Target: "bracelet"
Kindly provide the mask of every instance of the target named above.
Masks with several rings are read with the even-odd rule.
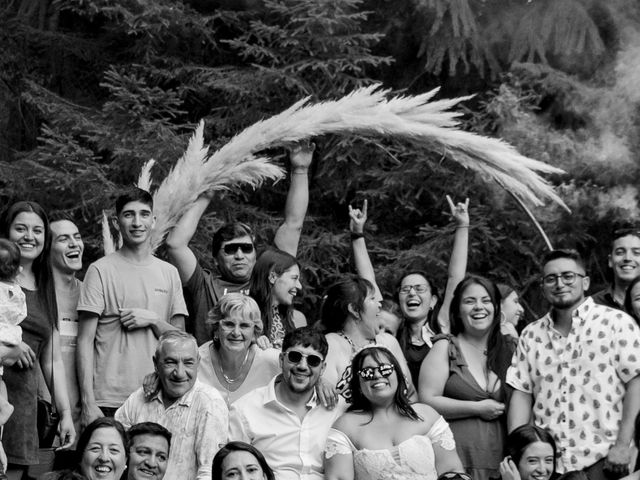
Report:
[[[361,238],[364,238],[364,233],[361,233],[351,232],[351,241],[354,241]]]
[[[291,175],[308,175],[308,170],[307,168],[301,169],[294,168],[291,172]]]

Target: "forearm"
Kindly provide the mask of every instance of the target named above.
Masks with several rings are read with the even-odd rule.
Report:
[[[93,375],[94,355],[93,344],[81,339],[79,336],[77,346],[77,370],[80,398],[84,409],[88,405],[95,404],[94,388],[93,381]]]
[[[42,369],[43,376],[49,390],[53,396],[52,400],[61,416],[63,415],[70,414],[70,409],[65,372],[63,363],[60,357],[58,348],[58,355],[54,351],[52,359],[52,351],[53,345],[49,345],[43,351],[40,364]],[[54,342],[53,336],[48,343]]]
[[[509,433],[519,426],[530,423],[531,419],[531,411],[533,403],[533,399],[532,395],[518,390],[513,390],[507,413],[507,425]]]
[[[468,235],[469,225],[458,225],[454,237],[454,241],[448,269],[448,278],[442,303],[438,313],[438,323],[443,333],[450,333],[450,328],[449,310],[455,289],[464,277],[466,273],[468,254]]]
[[[171,250],[187,247],[189,243],[196,231],[200,220],[207,208],[210,202],[210,197],[202,194],[182,216],[168,235],[166,241],[167,249],[170,254]]]
[[[155,336],[158,338],[164,333],[168,331],[175,330],[179,330],[178,326],[173,325],[175,319],[176,323],[180,325],[180,321],[176,318],[179,317],[182,319],[182,328],[184,331],[184,316],[178,315],[171,318],[171,323],[160,320],[154,321],[156,322],[149,324]]]
[[[429,405],[442,415],[446,420],[473,417],[478,415],[478,410],[477,408],[478,402],[461,400],[454,399],[440,395],[421,395],[420,400]]]
[[[299,241],[309,202],[308,167],[296,166],[292,168],[290,186],[285,206],[284,215],[284,222],[279,228],[274,239],[274,243],[276,247],[294,256],[296,256]]]
[[[631,444],[633,436],[635,419],[640,409],[640,376],[636,376],[627,383],[625,396],[623,401],[622,414],[622,419],[620,423],[620,429],[617,437],[616,444],[622,446],[628,446]]]
[[[382,298],[376,282],[375,273],[366,245],[365,237],[360,237],[352,239],[352,248],[355,267],[359,277],[367,280],[374,285],[375,292],[378,299]]]

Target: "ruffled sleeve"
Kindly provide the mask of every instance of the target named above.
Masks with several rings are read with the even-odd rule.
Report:
[[[446,450],[455,450],[455,440],[448,424],[441,415],[434,423],[429,431],[426,435],[430,440],[433,445],[437,445]]]
[[[348,455],[353,453],[356,449],[355,447],[346,434],[339,430],[331,428],[329,431],[325,448],[325,458],[329,459],[337,454],[342,455]]]

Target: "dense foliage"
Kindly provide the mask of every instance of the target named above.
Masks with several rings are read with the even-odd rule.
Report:
[[[336,98],[362,85],[378,82],[402,92],[419,93],[441,84],[444,95],[477,94],[467,105],[465,128],[506,139],[527,155],[562,167],[568,174],[552,180],[573,212],[569,214],[553,206],[533,210],[554,244],[578,246],[588,257],[594,285],[605,283],[609,231],[617,221],[637,220],[638,144],[639,13],[633,0],[283,0],[231,2],[208,0],[0,0],[0,34],[0,204],[24,198],[36,199],[52,211],[65,211],[76,219],[87,244],[87,263],[101,254],[99,219],[102,209],[110,207],[119,187],[133,183],[144,161],[155,158],[154,178],[161,179],[182,152],[196,121],[206,119],[206,138],[214,150],[247,125],[278,112],[303,97]],[[446,193],[459,200],[470,197],[472,222],[469,270],[505,280],[523,290],[531,312],[542,310],[537,289],[537,261],[546,246],[518,204],[503,190],[429,152],[387,138],[317,138],[316,159],[311,171],[311,201],[300,250],[307,290],[305,310],[311,315],[324,285],[350,268],[346,205],[370,199],[369,245],[382,287],[390,294],[398,269],[417,263],[444,281],[453,231],[446,209]],[[212,231],[222,222],[234,218],[253,223],[267,243],[278,225],[288,185],[284,181],[255,191],[241,190],[217,197],[192,244],[205,264],[211,261],[206,247]],[[284,152],[268,152],[286,162]]]

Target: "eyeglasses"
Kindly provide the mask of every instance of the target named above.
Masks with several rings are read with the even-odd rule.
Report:
[[[304,357],[309,367],[317,367],[323,362],[323,358],[317,355],[313,354],[304,354],[295,350],[291,350],[286,353],[286,357],[289,362],[293,364],[299,364]]]
[[[587,276],[582,274],[574,272],[568,271],[557,274],[551,274],[547,275],[542,278],[542,284],[547,287],[551,287],[556,285],[558,280],[561,280],[565,286],[569,286],[573,285],[576,281],[578,277],[583,278]]]
[[[251,254],[254,250],[254,245],[251,243],[228,243],[223,246],[223,252],[227,255],[232,255],[236,253],[240,248],[244,254]]]
[[[409,294],[412,288],[416,293],[425,293],[429,290],[429,286],[426,284],[419,284],[417,285],[406,285],[399,288],[399,293],[404,294]]]
[[[365,367],[359,370],[358,374],[363,380],[368,381],[374,379],[376,369],[382,377],[385,378],[389,377],[395,370],[394,365],[390,364],[381,364],[376,367]]]

